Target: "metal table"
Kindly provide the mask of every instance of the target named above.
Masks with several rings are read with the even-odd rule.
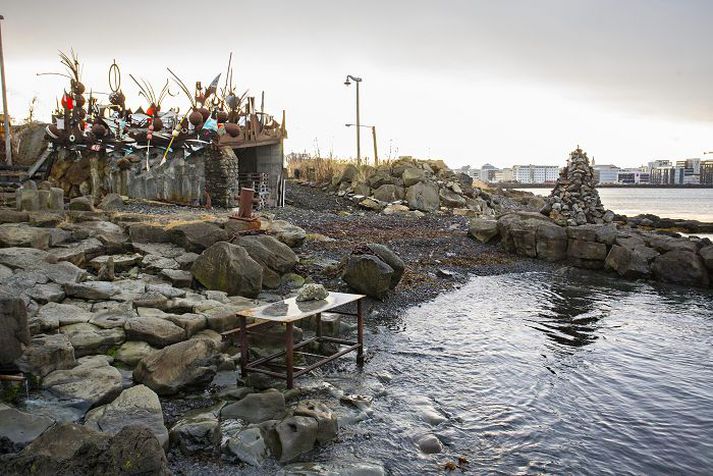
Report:
[[[240,360],[241,374],[245,378],[249,372],[257,372],[286,380],[288,389],[293,388],[294,379],[344,355],[353,351],[357,351],[357,366],[363,366],[363,324],[362,301],[365,295],[330,292],[325,300],[298,302],[293,298],[238,312],[239,328],[222,333],[224,338],[238,338],[241,356]],[[277,324],[285,324],[285,350],[249,362],[249,351],[248,334],[259,328]],[[357,317],[357,337],[356,341],[322,335],[321,314],[326,311],[345,316]],[[316,336],[294,344],[293,328],[294,323],[311,316],[316,316]],[[297,350],[315,342],[326,342],[339,344],[345,347],[329,355],[316,354]],[[304,367],[294,367],[294,354],[320,359]],[[356,301],[356,314],[335,309]],[[273,361],[284,356],[286,360],[284,364]],[[285,368],[285,373],[271,370],[276,368]],[[248,319],[255,319],[254,323],[248,324]]]

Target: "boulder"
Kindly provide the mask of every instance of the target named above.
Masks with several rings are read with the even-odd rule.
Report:
[[[75,283],[66,283],[63,288],[67,296],[90,300],[105,300],[109,299],[120,292],[116,286],[110,282],[104,281],[85,281],[87,282]]]
[[[351,164],[347,164],[344,168],[340,174],[338,179],[338,183],[350,183],[357,177],[359,173],[358,169],[355,165]]]
[[[168,442],[168,431],[164,425],[164,421],[161,404],[157,395],[151,389],[144,385],[138,385],[122,391],[120,395],[110,403],[96,408],[88,412],[85,418],[85,426],[95,430],[115,435],[127,426],[143,426],[150,430],[158,440],[161,446],[165,447]]]
[[[14,475],[36,474],[41,475],[76,475],[101,474],[106,476],[133,475],[146,475],[167,476],[171,474],[165,454],[158,440],[147,428],[139,426],[128,426],[113,436],[108,435],[74,423],[65,423],[55,425],[35,440],[18,454],[9,460],[4,468],[5,474]]]
[[[520,256],[537,257],[537,230],[542,223],[554,223],[550,219],[536,212],[513,212],[501,216],[498,220],[498,231],[501,237],[501,244],[507,251],[514,252]]]
[[[317,434],[317,441],[321,443],[326,443],[336,438],[338,430],[338,423],[337,418],[330,408],[320,401],[307,400],[299,402],[294,411],[294,415],[299,416],[311,417],[316,420],[318,425]]]
[[[50,245],[50,240],[51,236],[47,229],[32,227],[25,224],[17,224],[9,223],[7,224],[0,224],[0,247],[28,247],[37,249],[46,250]]]
[[[288,462],[296,458],[302,454],[312,450],[317,440],[318,428],[318,423],[314,418],[301,416],[292,416],[281,421],[276,427],[282,451],[279,460],[282,463]]]
[[[119,194],[115,193],[109,193],[101,200],[99,204],[99,208],[106,211],[113,211],[122,209],[124,205],[123,199]]]
[[[134,380],[148,386],[161,395],[169,395],[177,393],[183,389],[209,383],[212,379],[216,372],[215,357],[220,351],[219,344],[211,339],[196,336],[191,339],[172,345],[151,353],[140,360],[133,373]]]
[[[143,256],[137,253],[132,254],[110,255],[103,255],[92,259],[88,264],[92,268],[96,271],[100,270],[102,266],[105,266],[110,259],[113,261],[113,266],[116,271],[125,271],[135,266],[142,261]]]
[[[56,263],[46,263],[41,265],[36,269],[46,275],[49,280],[60,285],[63,285],[69,283],[77,283],[81,281],[86,277],[88,273],[70,262],[64,261]]]
[[[205,408],[194,410],[186,414],[170,429],[169,436],[172,447],[177,447],[184,455],[191,455],[201,453],[212,453],[220,445],[222,436],[220,425],[218,417],[223,404],[222,403],[210,408]]]
[[[148,343],[141,341],[126,341],[118,349],[115,355],[115,360],[124,364],[130,367],[135,367],[140,360],[158,350],[152,347]]]
[[[71,344],[74,349],[75,357],[80,357],[91,354],[104,353],[124,342],[125,338],[124,330],[120,328],[114,328],[104,329],[89,323],[78,323],[65,326],[60,328],[60,332],[68,337]]]
[[[536,245],[537,257],[544,260],[552,262],[560,261],[565,259],[567,255],[568,242],[566,229],[553,223],[542,222],[537,226],[536,233]]]
[[[391,277],[391,283],[390,288],[393,289],[398,285],[405,271],[406,266],[404,261],[393,251],[388,247],[381,244],[372,243],[367,245],[373,254],[388,265],[393,269],[393,273]]]
[[[434,454],[439,453],[443,451],[443,446],[438,437],[432,434],[428,434],[423,436],[418,439],[417,444],[419,448],[423,453],[428,454]]]
[[[384,171],[377,171],[373,174],[367,178],[367,184],[370,189],[377,189],[382,186],[386,184],[394,184],[397,180],[388,173]],[[364,193],[360,195],[368,196],[370,193]]]
[[[42,334],[32,338],[29,345],[25,350],[17,364],[20,369],[24,372],[43,377],[51,372],[55,370],[72,368],[76,365],[74,350],[67,336],[63,334],[52,334],[48,335]]]
[[[703,260],[705,265],[709,271],[713,271],[713,245],[709,245],[700,249],[699,253]]]
[[[682,249],[674,249],[654,258],[652,266],[652,271],[656,279],[664,282],[690,286],[707,287],[710,282],[703,258],[693,252]]]
[[[174,226],[169,229],[169,237],[171,242],[181,247],[190,252],[200,253],[214,244],[218,242],[226,241],[230,238],[227,232],[217,225],[209,222],[193,222]]]
[[[474,218],[469,221],[469,225],[468,234],[477,240],[482,243],[487,243],[498,236],[498,232],[497,221],[493,219],[479,218]]]
[[[41,304],[45,304],[51,302],[60,302],[65,298],[65,294],[61,286],[55,283],[48,283],[46,284],[38,284],[27,290],[26,294],[38,303]]]
[[[92,259],[105,253],[106,249],[103,243],[96,238],[88,238],[76,243],[56,248],[54,248],[50,251],[50,255],[54,261],[67,261],[77,266],[84,266]]]
[[[129,225],[128,230],[129,236],[132,242],[139,243],[167,243],[171,241],[169,234],[164,225],[153,223],[145,223],[141,222]]]
[[[226,291],[229,295],[238,295],[250,297],[255,297],[260,293],[262,286],[263,271],[262,266],[252,259],[244,248],[225,242],[219,242],[204,251],[191,267],[191,271],[196,280],[209,289]]]
[[[7,248],[0,247],[0,264],[11,269],[27,269],[36,268],[47,264],[46,260],[49,255],[46,251],[30,248],[15,247]]]
[[[440,199],[437,185],[431,182],[420,182],[408,187],[406,191],[405,198],[407,201],[410,208],[424,212],[433,212],[439,209]]]
[[[280,284],[280,275],[288,272],[292,270],[298,261],[297,257],[290,247],[279,241],[271,236],[265,235],[242,236],[237,244],[245,249],[253,260],[262,266],[263,270],[263,286],[271,288],[277,288]]]
[[[445,187],[440,187],[439,194],[441,205],[451,208],[461,208],[466,206],[466,199],[461,195]]]
[[[171,281],[172,285],[178,287],[183,287],[187,288],[191,286],[193,278],[193,276],[190,271],[179,269],[163,269],[160,273],[161,276],[166,278]]]
[[[348,257],[342,278],[350,287],[356,291],[378,299],[383,298],[391,288],[394,271],[394,269],[376,256],[372,255],[352,255]]]
[[[54,424],[53,420],[44,416],[35,415],[23,412],[8,406],[0,406],[0,454],[14,453],[19,451],[38,437]],[[4,468],[2,474],[6,474]]]
[[[263,464],[269,453],[267,443],[260,428],[256,426],[249,426],[227,439],[223,446],[223,453],[230,459],[235,459],[253,466],[259,466]]]
[[[144,341],[153,346],[158,348],[162,348],[181,341],[185,339],[185,333],[184,329],[167,320],[153,317],[137,317],[126,321],[124,328],[126,333],[127,340]]]
[[[605,261],[607,254],[607,248],[605,244],[590,241],[586,241],[574,239],[570,239],[568,243],[567,254],[568,257],[578,259],[594,261]]]
[[[30,335],[25,305],[22,299],[16,296],[0,290],[0,367],[11,367],[14,362],[23,354],[23,346],[30,345]]]
[[[650,273],[650,263],[659,253],[654,250],[643,245],[635,248],[628,248],[618,245],[613,245],[605,260],[605,268],[610,269],[616,272],[621,276],[628,279],[634,279],[642,277],[649,277]]]
[[[20,223],[29,221],[29,214],[25,211],[17,211],[5,208],[0,208],[0,224],[11,223]]]
[[[260,393],[251,393],[236,402],[230,403],[224,406],[221,411],[221,418],[235,418],[243,420],[249,423],[260,423],[268,420],[279,419],[285,416],[286,412],[285,399],[282,393],[274,389],[270,389]]]
[[[68,210],[79,211],[94,211],[95,209],[92,202],[91,198],[87,197],[78,197],[71,199],[68,205]]]
[[[284,220],[270,220],[265,226],[266,231],[270,234],[275,236],[278,240],[293,248],[301,246],[306,238],[306,234],[305,230]]]
[[[122,392],[122,376],[119,370],[111,366],[106,356],[97,355],[90,357],[85,357],[78,360],[78,365],[70,369],[53,371],[43,379],[42,386],[60,398],[73,400],[73,406],[88,409],[100,404],[110,402]]]
[[[373,197],[377,200],[388,203],[402,200],[404,197],[404,189],[399,186],[391,184],[385,184],[376,189],[373,193]]]
[[[427,172],[423,169],[414,167],[410,167],[404,169],[401,176],[404,186],[409,187],[414,185],[427,179]]]

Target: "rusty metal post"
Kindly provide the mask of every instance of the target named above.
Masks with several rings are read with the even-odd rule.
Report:
[[[12,165],[12,149],[10,137],[10,118],[8,110],[6,87],[5,71],[2,41],[2,37],[1,26],[0,29],[0,80],[2,92],[3,109],[4,117],[6,160],[7,165]],[[4,19],[4,16],[0,15],[0,25]]]
[[[363,344],[364,339],[363,332],[364,319],[363,318],[362,299],[357,300],[357,342],[359,346],[357,350],[357,365],[361,367],[364,363],[363,350],[364,345]]]
[[[375,126],[371,126],[372,132],[373,141],[374,155],[374,165],[376,168],[379,164],[378,153],[377,145],[376,130]]]
[[[247,324],[246,317],[243,316],[239,316],[240,333],[239,337],[240,345],[240,351],[241,355],[240,360],[241,377],[245,378],[247,375],[247,367],[249,356],[248,342],[247,329]]]
[[[292,390],[293,386],[293,363],[294,365],[293,356],[294,345],[293,338],[293,322],[286,322],[286,335],[285,339],[286,343],[286,374],[287,388]]]
[[[253,213],[253,209],[254,189],[250,188],[242,188],[240,192],[239,207],[239,217],[244,218],[252,218]]]

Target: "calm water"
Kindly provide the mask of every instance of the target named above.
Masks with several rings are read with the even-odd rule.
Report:
[[[651,213],[662,217],[694,219],[713,223],[713,189],[680,189],[636,188],[598,188],[603,205],[616,213],[632,216],[644,213]],[[520,188],[522,190],[545,196],[552,190],[544,188]]]
[[[340,440],[311,458],[322,461],[381,461],[391,475],[438,474],[445,462],[465,455],[469,473],[524,474],[711,474],[713,467],[713,293],[656,287],[641,283],[627,283],[579,271],[478,277],[461,289],[418,307],[411,308],[397,321],[380,322],[372,316],[368,341],[370,359],[363,374],[356,373],[348,360],[326,379],[349,391],[377,395],[370,418],[340,431]],[[443,455],[424,456],[416,447],[414,440],[428,432],[436,435],[447,445]],[[423,417],[430,412],[445,417],[445,421],[432,426]]]

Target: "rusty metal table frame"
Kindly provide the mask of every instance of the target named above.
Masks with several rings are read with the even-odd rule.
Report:
[[[362,301],[365,295],[332,292],[324,301],[310,301],[299,303],[293,298],[238,312],[239,328],[222,333],[223,338],[233,339],[237,333],[240,350],[240,368],[242,377],[246,377],[249,372],[255,372],[286,380],[288,390],[293,388],[295,378],[305,374],[352,351],[357,351],[356,361],[359,367],[363,366],[363,326],[364,322]],[[248,334],[260,328],[272,326],[285,323],[285,350],[251,361],[249,359],[249,351]],[[357,317],[357,340],[353,341],[340,338],[323,336],[321,317],[323,311],[350,317]],[[312,316],[316,317],[316,336],[294,344],[294,323]],[[315,342],[323,342],[334,343],[347,346],[334,353],[326,355],[300,351],[298,349]],[[294,367],[294,354],[321,359],[304,367]],[[334,310],[356,301],[356,313]],[[285,305],[294,312],[291,316],[288,311],[271,315],[270,309],[284,309]],[[285,368],[284,373],[259,367]],[[272,361],[285,356],[285,365]],[[261,321],[248,324],[248,318],[254,318]]]

